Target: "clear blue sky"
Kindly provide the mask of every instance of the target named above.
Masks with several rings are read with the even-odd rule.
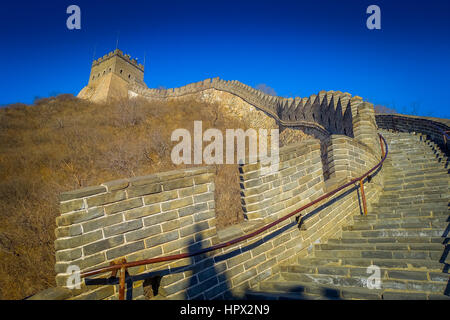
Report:
[[[359,95],[375,104],[383,104],[406,113],[416,110],[417,114],[450,118],[449,88],[450,60],[450,1],[362,0],[268,1],[222,0],[132,1],[103,0],[99,1],[60,0],[56,1],[2,1],[0,13],[0,105],[17,102],[31,103],[37,96],[42,97],[62,93],[77,94],[88,81],[91,62],[95,47],[97,58],[113,50],[119,33],[119,48],[142,61],[146,53],[145,81],[149,87],[175,87],[217,76],[227,80],[237,80],[252,86],[263,83],[271,87],[281,96],[308,96],[321,90],[340,90]],[[75,3],[81,7],[81,30],[67,30],[66,25],[66,7]],[[366,25],[366,7],[376,3],[381,9],[381,30],[367,30]]]

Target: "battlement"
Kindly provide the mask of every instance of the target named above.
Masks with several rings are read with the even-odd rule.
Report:
[[[122,51],[118,49],[114,49],[116,50],[110,52],[102,57],[98,58],[98,59],[93,61],[92,66],[95,66],[100,64],[111,58],[116,56],[120,57],[137,68],[144,72],[144,67],[142,64],[138,64],[137,60],[130,57],[132,56],[128,54],[124,54],[123,51]]]

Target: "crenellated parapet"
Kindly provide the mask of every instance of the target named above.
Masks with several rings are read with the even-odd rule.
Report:
[[[107,60],[112,58],[116,56],[121,58],[134,66],[144,72],[144,67],[143,65],[138,63],[136,59],[130,58],[132,57],[128,54],[124,54],[121,50],[117,49],[113,50],[115,51],[108,52],[110,53],[104,55],[104,56],[97,59],[92,62],[92,66],[96,66]]]
[[[167,89],[151,89],[135,84],[130,85],[129,90],[143,97],[161,99],[179,97],[211,89],[227,92],[237,96],[275,119],[280,126],[287,127],[312,128],[316,130],[320,136],[328,136],[332,134],[340,134],[359,139],[355,135],[355,124],[358,129],[358,135],[362,133],[361,140],[372,143],[376,137],[376,124],[373,111],[373,105],[363,101],[361,97],[353,96],[347,92],[335,91],[321,91],[308,97],[284,98],[267,94],[235,80],[229,81],[223,80],[217,77],[175,88]],[[370,142],[366,137],[370,129]],[[371,124],[364,127],[363,123],[367,124],[367,120]],[[354,122],[358,116],[358,125]]]

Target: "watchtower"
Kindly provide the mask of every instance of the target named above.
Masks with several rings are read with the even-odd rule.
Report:
[[[110,74],[108,73],[113,73],[117,75],[121,78],[129,83],[136,82],[142,85],[145,85],[143,81],[144,73],[144,67],[142,64],[138,64],[136,59],[132,59],[130,55],[124,54],[121,50],[117,49],[113,51],[96,60],[93,61],[89,80],[89,85],[99,80],[104,76]]]
[[[136,59],[132,59],[130,55],[124,54],[121,50],[117,49],[92,62],[91,70],[88,84],[79,92],[78,97],[83,99],[87,99],[94,102],[105,102],[114,99],[120,99],[129,97],[129,89],[136,85],[147,89],[147,87],[143,80],[144,76],[144,66],[138,63]]]

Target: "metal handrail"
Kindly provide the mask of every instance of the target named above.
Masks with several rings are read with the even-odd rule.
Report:
[[[110,266],[98,268],[81,273],[80,276],[82,278],[108,272],[112,272],[112,276],[115,276],[120,268],[119,295],[120,300],[124,299],[125,276],[127,268],[167,261],[171,261],[195,256],[230,246],[253,237],[265,231],[300,212],[335,194],[340,191],[353,184],[358,183],[360,184],[362,200],[364,208],[364,214],[367,214],[366,199],[365,201],[363,180],[382,165],[386,158],[388,153],[388,145],[384,137],[379,133],[380,143],[382,155],[380,162],[364,174],[325,194],[305,205],[261,228],[248,234],[223,243],[217,244],[210,247],[199,250],[195,252],[178,254],[154,258],[140,260],[132,262],[128,262],[124,259],[122,259],[112,262]]]

